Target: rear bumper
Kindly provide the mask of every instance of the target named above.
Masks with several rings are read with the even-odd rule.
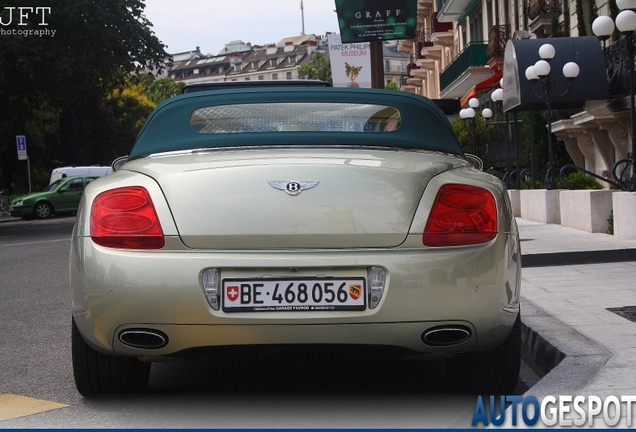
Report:
[[[461,352],[490,349],[500,344],[510,332],[519,310],[520,266],[518,239],[511,235],[501,234],[490,243],[474,247],[431,250],[411,249],[338,251],[199,252],[195,251],[157,251],[147,252],[106,249],[93,244],[90,238],[73,238],[70,259],[70,276],[73,312],[79,330],[90,345],[101,352],[139,356],[169,356],[195,347],[286,344],[341,344],[397,346],[420,352]],[[387,287],[378,308],[361,311],[325,312],[242,312],[226,313],[210,309],[203,291],[201,275],[206,268],[219,268],[222,275],[249,274],[255,272],[285,275],[292,271],[309,274],[324,273],[332,275],[366,275],[367,266],[380,266],[387,270]],[[422,334],[428,329],[444,325],[461,325],[470,330],[470,338],[451,346],[429,346],[422,341]],[[167,345],[155,349],[133,348],[121,342],[119,335],[126,329],[158,330],[167,336]]]
[[[474,351],[477,346],[477,338],[474,329],[469,323],[456,321],[434,322],[423,322],[363,324],[329,324],[307,325],[298,324],[274,325],[261,324],[255,325],[166,325],[126,324],[117,329],[112,351],[117,355],[152,356],[178,356],[180,351],[213,346],[220,347],[286,345],[358,345],[398,347],[417,352],[457,352]],[[166,347],[157,349],[140,349],[131,347],[123,343],[118,336],[127,329],[146,329],[159,331],[168,338]],[[426,346],[422,340],[422,335],[430,328],[459,326],[471,329],[471,336],[466,340],[451,346]],[[505,337],[508,333],[506,327],[502,326],[500,330]],[[181,348],[175,352],[175,347]]]

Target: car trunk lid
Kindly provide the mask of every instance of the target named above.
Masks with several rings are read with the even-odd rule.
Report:
[[[163,190],[183,243],[190,248],[206,249],[356,248],[395,247],[403,243],[424,190],[432,177],[463,162],[459,158],[434,152],[370,149],[366,150],[284,149],[244,149],[150,157],[131,162],[124,169],[140,172],[155,179]]]

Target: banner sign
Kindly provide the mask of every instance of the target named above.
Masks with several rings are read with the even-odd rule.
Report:
[[[335,0],[342,42],[347,43],[380,40],[410,39],[416,37],[417,7],[417,0]]]
[[[366,42],[342,44],[340,35],[332,33],[328,34],[327,42],[329,47],[329,56],[331,65],[333,86],[336,87],[371,88],[371,60],[370,43]]]

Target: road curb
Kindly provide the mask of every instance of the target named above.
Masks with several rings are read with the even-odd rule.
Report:
[[[522,297],[521,307],[522,313],[522,322],[525,328],[522,334],[522,348],[524,359],[531,368],[541,377],[540,381],[527,392],[535,396],[554,395],[563,394],[576,395],[589,383],[615,354],[605,346],[589,338],[542,309],[528,299]]]
[[[11,216],[3,216],[1,217],[0,218],[0,223],[7,222],[16,221],[22,219],[20,218],[19,218]]]
[[[555,396],[562,395],[578,395],[616,354],[595,340],[589,338],[542,309],[522,295],[521,300],[522,334],[522,358],[541,379],[523,395],[533,395],[540,400],[549,395]],[[503,427],[520,427],[519,423],[513,426],[511,408],[508,407]]]

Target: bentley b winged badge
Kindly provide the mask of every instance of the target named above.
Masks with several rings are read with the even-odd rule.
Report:
[[[316,181],[268,181],[269,185],[276,189],[284,191],[291,196],[295,196],[299,195],[303,191],[314,187],[320,182]]]

